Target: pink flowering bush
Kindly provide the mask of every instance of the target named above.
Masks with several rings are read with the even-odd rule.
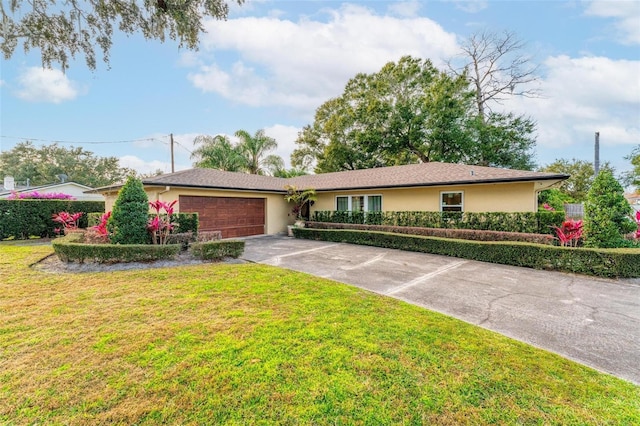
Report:
[[[172,222],[172,216],[174,212],[174,206],[177,202],[177,199],[169,203],[157,200],[159,201],[149,202],[149,205],[155,210],[156,214],[153,218],[150,219],[147,228],[151,235],[153,244],[157,244],[162,245],[167,244],[167,240],[169,235],[176,225],[176,224]]]
[[[75,198],[69,194],[59,193],[40,193],[36,191],[19,193],[14,190],[7,199],[13,200],[20,199],[51,199],[70,200],[74,200]]]
[[[554,227],[556,235],[562,246],[569,247],[576,247],[582,237],[583,233],[583,220],[566,219],[560,227]]]
[[[555,211],[555,209],[547,203],[544,203],[542,207],[544,207],[542,208],[548,211]]]

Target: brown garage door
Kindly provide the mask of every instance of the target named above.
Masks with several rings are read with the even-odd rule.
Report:
[[[204,231],[222,231],[222,238],[228,238],[264,234],[265,230],[265,199],[254,198],[213,197],[193,196],[179,196],[179,212],[197,212],[199,216],[199,230]]]

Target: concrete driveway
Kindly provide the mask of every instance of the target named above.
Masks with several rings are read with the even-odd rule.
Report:
[[[442,256],[346,244],[295,239],[282,236],[260,236],[246,239],[245,260],[291,269],[349,284],[446,314],[564,356],[568,358],[640,385],[640,280],[612,280],[486,263]]]

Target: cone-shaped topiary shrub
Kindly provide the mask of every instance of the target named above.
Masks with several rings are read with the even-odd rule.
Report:
[[[585,205],[584,232],[584,243],[585,247],[606,248],[624,247],[630,244],[623,238],[627,234],[634,231],[637,227],[630,217],[632,210],[628,202],[624,197],[624,191],[622,187],[610,171],[603,170],[596,177],[588,193]]]
[[[145,244],[150,242],[150,238],[147,229],[149,214],[149,206],[147,194],[145,192],[141,181],[133,177],[129,177],[120,191],[117,199],[113,207],[111,216],[108,222],[108,228],[112,235],[111,242],[117,244]]]

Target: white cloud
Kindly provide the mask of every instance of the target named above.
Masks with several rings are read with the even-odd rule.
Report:
[[[418,16],[418,13],[422,6],[421,3],[415,0],[410,1],[401,1],[392,3],[388,8],[390,13],[397,16],[402,17],[414,17]]]
[[[119,157],[120,166],[132,169],[141,174],[150,173],[154,172],[159,169],[164,171],[165,173],[171,171],[171,166],[170,162],[164,162],[157,160],[150,161],[146,161],[134,155],[126,155]]]
[[[279,124],[273,125],[264,129],[266,135],[275,139],[278,143],[278,147],[274,154],[282,157],[285,163],[286,168],[291,168],[290,159],[291,154],[296,147],[295,142],[301,129],[301,128]]]
[[[457,8],[463,11],[470,13],[476,13],[482,11],[488,7],[488,0],[448,0],[455,4]]]
[[[625,105],[629,106],[640,103],[640,85],[638,79],[640,72],[640,61],[616,60],[604,57],[593,57],[571,58],[567,56],[549,57],[545,62],[545,66],[550,70],[546,79],[547,85],[551,84],[554,93],[559,92],[563,95],[567,95],[577,103],[602,107],[612,107]]]
[[[141,173],[147,173],[154,172],[159,169],[166,173],[171,173],[171,154],[170,139],[169,135],[161,133],[156,133],[147,135],[134,143],[133,146],[135,155],[125,155],[119,158],[121,166],[131,168]],[[201,133],[185,133],[183,134],[174,134],[174,167],[176,171],[181,170],[188,169],[192,167],[191,153],[194,149],[193,140]],[[157,159],[152,161],[149,158]]]
[[[224,22],[207,22],[207,33],[202,41],[203,59],[207,52],[230,52],[237,56],[231,63],[211,62],[202,65],[187,76],[194,86],[206,92],[212,92],[239,103],[254,106],[285,106],[295,108],[298,114],[308,118],[321,103],[341,93],[348,79],[360,72],[376,72],[388,61],[397,61],[403,54],[432,59],[437,66],[457,52],[456,36],[448,33],[437,23],[427,18],[403,18],[379,15],[362,6],[344,5],[337,9],[324,9],[325,20],[302,18],[296,22],[272,17],[242,17]]]
[[[80,90],[77,84],[69,79],[62,71],[55,69],[46,69],[39,67],[29,67],[18,78],[19,89],[16,94],[21,99],[32,102],[42,102],[59,103],[74,99],[80,94]]]
[[[589,16],[596,16],[606,18],[612,18],[616,20],[615,27],[620,39],[619,41],[624,44],[640,44],[640,2],[633,0],[618,0],[614,1],[593,1],[589,3],[584,13]]]
[[[541,83],[543,97],[532,99],[520,98],[511,100],[506,107],[531,116],[538,122],[538,145],[546,150],[551,150],[571,147],[575,149],[576,156],[591,157],[595,132],[599,131],[601,135],[601,145],[624,150],[624,146],[629,146],[640,143],[640,85],[637,77],[640,73],[640,61],[617,60],[601,57],[572,58],[565,56],[549,57],[545,62],[547,73]]]

